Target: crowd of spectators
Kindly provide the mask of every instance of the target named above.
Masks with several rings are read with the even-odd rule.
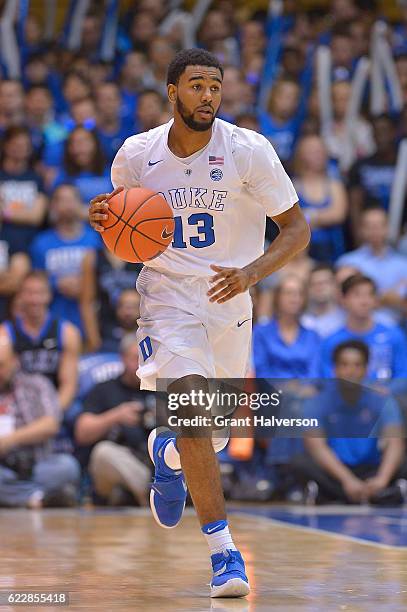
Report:
[[[88,13],[77,19],[78,0],[67,1],[61,27],[45,28],[46,12],[14,15],[12,37],[0,42],[0,505],[37,507],[75,504],[90,492],[101,504],[146,503],[150,471],[145,442],[154,420],[154,396],[139,389],[135,335],[140,302],[134,284],[141,267],[123,262],[104,248],[99,236],[86,223],[88,201],[96,194],[111,191],[110,164],[125,138],[170,120],[171,110],[166,97],[166,68],[178,49],[193,45],[208,49],[224,62],[223,100],[218,117],[263,134],[273,145],[293,180],[313,235],[308,249],[253,290],[254,322],[252,373],[255,377],[313,381],[337,377],[353,381],[359,392],[345,387],[321,388],[302,408],[319,413],[322,426],[319,437],[266,439],[256,433],[248,451],[236,440],[221,454],[228,495],[236,498],[244,488],[255,500],[278,494],[296,499],[386,503],[407,499],[403,426],[407,412],[407,237],[405,140],[407,136],[407,1],[400,0],[390,16],[382,12],[385,3],[359,0],[337,0],[315,3],[274,0],[270,2],[197,1],[143,0],[136,2],[90,2]],[[335,437],[334,418],[372,426],[358,437]],[[279,229],[268,219],[266,241],[273,241]],[[0,0],[0,20],[10,3]],[[251,485],[241,487],[249,473]]]

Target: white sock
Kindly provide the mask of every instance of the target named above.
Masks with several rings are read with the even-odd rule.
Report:
[[[202,527],[202,531],[206,539],[210,549],[211,555],[222,552],[226,550],[237,550],[233,542],[229,529],[227,521],[223,520],[212,522],[207,524]]]
[[[180,456],[175,444],[172,440],[166,446],[164,452],[164,461],[168,467],[174,470],[181,470],[181,465]],[[229,440],[228,436],[227,438],[212,438],[212,443],[216,454],[225,448]]]

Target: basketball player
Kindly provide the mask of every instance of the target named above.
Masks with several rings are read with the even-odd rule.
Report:
[[[221,103],[223,69],[216,57],[204,50],[192,49],[179,52],[168,68],[168,97],[174,109],[174,119],[166,124],[127,139],[115,157],[112,168],[113,193],[96,196],[91,202],[89,217],[93,228],[102,233],[109,198],[123,189],[141,186],[162,193],[174,210],[175,226],[173,242],[162,255],[146,263],[138,278],[137,288],[141,296],[141,314],[139,331],[140,365],[138,372],[143,389],[155,390],[157,378],[176,379],[168,388],[169,393],[179,393],[205,387],[207,378],[244,378],[247,372],[250,350],[252,308],[249,287],[279,269],[308,244],[310,231],[298,205],[297,195],[272,146],[264,137],[250,130],[240,128],[215,118]],[[150,502],[154,518],[163,527],[176,527],[182,515],[188,487],[211,553],[213,571],[211,597],[242,597],[250,592],[242,557],[235,547],[227,523],[219,469],[215,453],[226,447],[227,439],[176,435],[171,431],[158,433],[155,429],[149,437],[149,453],[156,467]],[[267,252],[263,252],[266,214],[280,227],[280,233]]]

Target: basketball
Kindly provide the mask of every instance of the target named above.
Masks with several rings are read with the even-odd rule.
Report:
[[[102,235],[106,247],[121,259],[131,263],[139,263],[151,260],[163,253],[169,245],[173,237],[174,227],[174,220],[172,210],[162,195],[151,190],[143,188],[134,188],[120,192],[109,200],[108,219],[102,222],[105,229]]]

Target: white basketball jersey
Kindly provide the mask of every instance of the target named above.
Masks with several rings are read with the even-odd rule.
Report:
[[[213,125],[212,137],[208,145],[191,161],[187,163],[175,156],[168,148],[168,134],[173,121],[160,126],[142,135],[146,141],[139,177],[139,184],[143,187],[161,193],[173,210],[175,225],[173,241],[163,254],[145,264],[162,272],[206,277],[215,274],[210,268],[211,264],[242,268],[263,254],[266,214],[264,206],[257,202],[239,175],[232,152],[232,136],[235,130],[248,132],[217,118]],[[126,141],[125,146],[136,144],[137,134]],[[293,189],[294,195],[284,209],[289,208],[297,200]],[[257,137],[262,138],[257,134],[250,132]]]

